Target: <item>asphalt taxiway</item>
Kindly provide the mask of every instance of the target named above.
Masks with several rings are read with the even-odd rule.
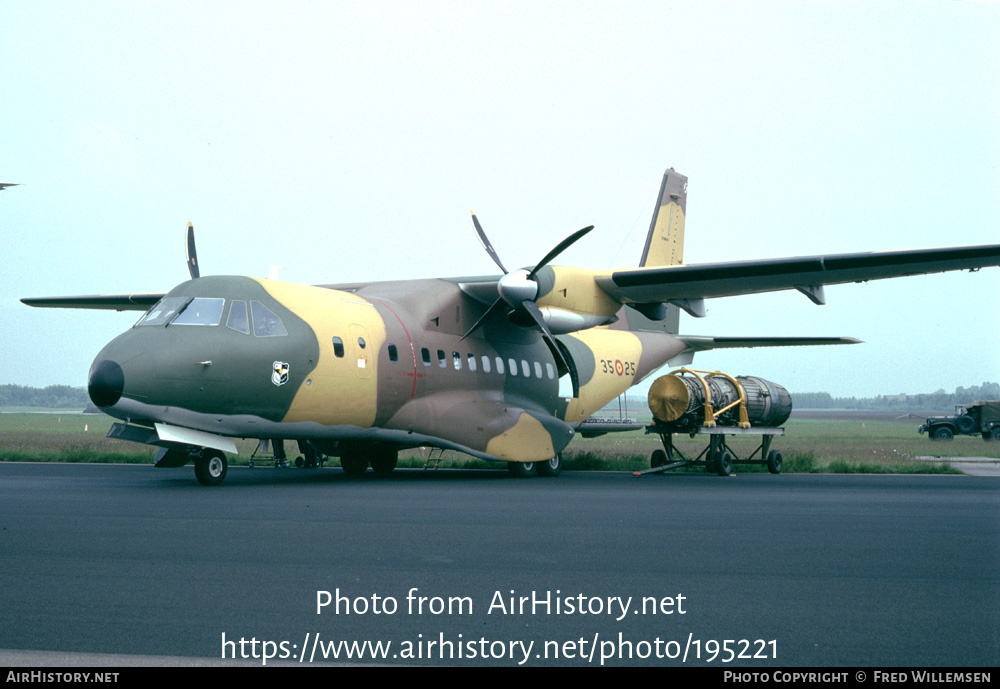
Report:
[[[727,648],[736,652],[727,666],[996,666],[1000,660],[1000,485],[991,477],[737,474],[727,479],[700,473],[634,477],[627,473],[567,472],[555,479],[511,480],[505,471],[398,471],[390,480],[348,478],[339,470],[232,469],[223,487],[204,488],[195,481],[191,467],[166,471],[147,466],[0,463],[0,650],[4,663],[59,657],[35,652],[86,654],[91,665],[108,658],[212,660],[227,652],[262,655],[265,641],[297,663],[306,648],[338,641],[389,642],[384,658],[353,658],[351,662],[494,665],[600,665],[624,665],[722,664]],[[338,595],[348,603],[317,611],[318,591]],[[411,602],[426,598],[419,612]]]

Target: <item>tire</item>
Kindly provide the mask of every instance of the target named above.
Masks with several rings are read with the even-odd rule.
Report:
[[[1000,442],[1000,427],[996,427],[991,430],[990,438],[994,441]]]
[[[197,479],[202,485],[209,486],[213,486],[220,485],[225,479],[228,469],[228,462],[223,452],[216,450],[210,450],[205,452],[203,456],[195,460],[195,474]]]
[[[959,416],[956,422],[956,426],[959,433],[966,434],[972,433],[975,429],[976,423],[975,419],[970,416],[966,415],[964,416]]]
[[[527,463],[517,462],[508,462],[508,470],[513,477],[518,478],[530,478],[536,476],[538,472],[536,463],[531,462]]]
[[[650,464],[651,468],[657,468],[663,466],[667,463],[667,456],[665,451],[658,449],[653,452],[650,459]]]
[[[552,477],[558,476],[561,473],[562,465],[561,452],[547,461],[536,463],[536,470],[539,476]]]
[[[718,456],[715,463],[716,465],[716,470],[719,476],[729,476],[732,472],[732,456],[729,451],[723,450]]]
[[[954,436],[954,432],[950,427],[942,426],[931,431],[930,438],[935,441],[951,441]]]
[[[379,448],[371,460],[371,465],[374,472],[379,478],[386,478],[390,476],[396,467],[398,462],[398,455],[396,450],[391,447]]]
[[[367,470],[368,465],[368,461],[364,456],[352,453],[346,455],[342,455],[340,459],[343,471],[349,476],[357,478],[363,476]]]
[[[781,451],[771,450],[767,456],[767,465],[769,473],[777,475],[781,473],[783,466],[783,457]]]
[[[705,468],[708,473],[717,473],[717,459],[722,452],[710,450],[707,454]]]

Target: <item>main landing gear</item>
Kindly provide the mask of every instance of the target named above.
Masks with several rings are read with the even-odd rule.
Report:
[[[377,477],[384,478],[390,476],[396,467],[398,460],[398,452],[394,446],[365,443],[342,443],[340,447],[340,457],[341,467],[348,476],[355,477],[361,477],[366,473],[369,463]]]
[[[532,462],[528,463],[516,462],[508,462],[508,469],[513,478],[530,478],[536,476],[540,476],[553,477],[558,476],[562,468],[562,461],[561,454],[557,454],[552,458],[543,462]]]

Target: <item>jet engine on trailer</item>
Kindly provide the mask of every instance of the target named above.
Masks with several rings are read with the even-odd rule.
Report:
[[[655,421],[645,431],[660,435],[664,449],[654,451],[651,457],[651,468],[635,475],[688,466],[702,466],[721,475],[730,475],[733,463],[766,464],[771,474],[781,473],[782,453],[769,449],[773,436],[785,434],[781,426],[790,416],[792,408],[791,396],[783,386],[757,377],[745,376],[734,377],[718,371],[710,372],[681,368],[655,380],[648,393],[648,402]],[[697,457],[688,458],[672,443],[674,433],[709,435],[709,444]],[[761,445],[742,460],[726,442],[725,435],[761,435]],[[759,450],[759,459],[753,458]]]
[[[675,427],[679,431],[691,430],[698,426],[735,426],[746,428],[753,426],[778,427],[789,418],[792,408],[791,396],[783,386],[757,377],[744,376],[732,377],[717,371],[703,376],[694,370],[680,369],[655,380],[648,393],[649,408],[657,422]]]

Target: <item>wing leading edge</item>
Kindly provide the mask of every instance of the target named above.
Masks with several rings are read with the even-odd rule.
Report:
[[[980,268],[1000,265],[1000,244],[980,246],[847,254],[695,265],[687,265],[619,270],[595,278],[603,290],[613,297],[625,303],[650,303],[732,296],[797,288],[817,303],[823,303],[822,285],[856,282],[966,269],[973,270]]]
[[[135,294],[99,295],[32,298],[21,298],[21,302],[29,306],[47,308],[69,308],[124,311],[128,310],[139,311],[146,311],[164,296],[164,293],[140,293]]]

